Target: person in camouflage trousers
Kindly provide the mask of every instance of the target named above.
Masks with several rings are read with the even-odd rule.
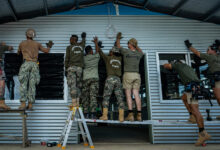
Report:
[[[46,42],[47,48],[45,48],[39,43],[33,40],[33,39],[36,35],[36,33],[34,29],[28,29],[26,32],[26,36],[27,40],[23,41],[19,44],[18,52],[17,52],[20,56],[21,52],[23,56],[23,63],[20,68],[19,72],[18,77],[20,84],[20,93],[21,97],[20,100],[21,104],[19,108],[20,109],[26,109],[26,101],[28,101],[28,105],[27,109],[32,110],[32,105],[35,101],[36,89],[36,85],[38,85],[40,81],[40,76],[38,62],[38,58],[39,50],[45,53],[49,53],[50,49],[51,47],[52,49],[53,42],[51,41],[50,40],[47,44]]]
[[[3,56],[5,51],[9,51],[13,50],[13,47],[11,46],[9,46],[2,42],[1,44],[0,42],[0,109],[10,110],[9,109],[11,108],[5,104],[5,100],[4,96],[5,92],[5,77],[4,66],[3,61],[4,63]]]
[[[85,42],[86,34],[84,31],[81,35],[82,41],[80,42],[78,42],[78,36],[76,35],[72,35],[70,38],[70,45],[66,47],[65,66],[65,70],[67,74],[67,83],[69,88],[70,94],[72,101],[72,105],[70,105],[74,107],[78,106],[77,107],[79,106],[79,101],[81,93],[82,83],[82,75],[84,64],[83,59],[84,55],[83,51],[85,47]]]
[[[93,50],[91,46],[89,44],[85,49],[86,54],[84,57],[84,61],[83,80],[82,99],[82,104],[84,112],[85,117],[87,118],[96,119],[96,118],[97,98],[99,89],[99,83],[98,66],[100,57],[98,51],[97,53],[97,49],[94,55],[93,52]]]
[[[116,47],[113,47],[109,52],[109,56],[105,55],[99,47],[98,44],[98,39],[96,36],[94,39],[96,47],[100,55],[103,59],[105,62],[107,73],[107,78],[105,82],[103,98],[103,104],[102,102],[103,108],[103,113],[101,117],[99,118],[102,120],[108,120],[108,112],[109,102],[111,95],[113,92],[114,90],[114,93],[118,102],[119,112],[119,121],[122,122],[124,121],[124,110],[123,93],[121,79],[120,80],[121,74],[121,63],[122,59],[117,50]]]

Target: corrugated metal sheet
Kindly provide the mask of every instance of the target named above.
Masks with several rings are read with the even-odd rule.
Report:
[[[188,118],[188,114],[184,106],[181,101],[173,102],[160,101],[160,96],[158,75],[157,66],[157,52],[188,52],[184,46],[183,42],[187,37],[192,41],[195,47],[204,52],[209,44],[210,45],[220,34],[220,26],[209,23],[203,23],[196,21],[167,16],[113,16],[111,21],[117,31],[122,31],[124,38],[122,41],[122,46],[126,47],[127,41],[129,38],[134,37],[138,40],[140,46],[147,55],[148,74],[151,111],[152,119],[169,120],[185,120]],[[51,52],[54,53],[58,52],[65,53],[65,49],[69,42],[69,38],[71,34],[80,34],[84,31],[87,32],[87,44],[93,45],[91,41],[93,36],[98,36],[103,42],[105,53],[114,45],[114,39],[108,39],[105,34],[106,30],[109,25],[109,16],[49,16],[47,17],[41,17],[29,20],[25,20],[18,22],[9,23],[0,25],[0,40],[12,45],[16,50],[20,41],[25,39],[25,30],[30,27],[34,28],[37,32],[37,36],[36,40],[42,43],[45,43],[49,40],[53,40],[55,44]],[[30,118],[28,122],[29,132],[30,138],[36,142],[45,136],[54,140],[58,139],[65,120],[67,115],[67,103],[63,103],[58,101],[47,103],[38,100],[33,112],[29,113]],[[190,124],[181,126],[177,125],[159,126],[153,126],[153,143],[191,143],[195,142],[197,135],[197,126]],[[14,120],[8,119],[9,114],[0,114],[0,132],[4,132],[16,134],[20,129],[18,117],[15,113],[13,116]],[[218,134],[219,130],[219,124],[208,124],[206,127],[208,131],[213,137],[210,143],[219,143],[220,134]],[[215,101],[211,114],[213,116],[220,115],[220,110]],[[205,109],[210,106],[206,102],[202,102],[200,109],[205,118]],[[1,140],[2,143],[8,141]],[[13,105],[18,106],[18,104],[14,104]]]

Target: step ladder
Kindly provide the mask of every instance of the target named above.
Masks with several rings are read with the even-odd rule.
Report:
[[[62,132],[57,146],[63,148],[61,149],[66,149],[66,146],[71,129],[73,122],[77,122],[78,126],[79,126],[80,132],[77,134],[81,134],[84,142],[84,146],[88,146],[88,142],[89,144],[91,149],[94,149],[94,146],[88,129],[84,115],[81,108],[79,107],[70,107],[70,111],[69,112],[68,117],[65,124]]]

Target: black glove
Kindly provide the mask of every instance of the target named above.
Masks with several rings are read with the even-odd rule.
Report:
[[[99,48],[104,48],[104,46],[102,46],[102,41],[99,41],[98,44]]]
[[[47,48],[52,48],[52,47],[54,44],[51,40],[47,43],[46,44]]]
[[[220,41],[219,40],[215,40],[215,43],[218,48],[220,45]]]
[[[83,32],[82,31],[81,38],[86,38],[86,34],[87,33]]]
[[[185,40],[184,42],[187,48],[190,48],[192,46],[192,42],[191,44],[189,40]]]

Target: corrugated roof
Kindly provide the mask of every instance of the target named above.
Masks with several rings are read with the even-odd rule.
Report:
[[[60,12],[68,11],[69,10],[78,9],[100,4],[111,2],[118,4],[129,6],[161,13],[187,18],[193,19],[220,24],[220,0],[0,0],[0,23],[22,20],[23,19],[31,18],[39,16],[43,16]]]

